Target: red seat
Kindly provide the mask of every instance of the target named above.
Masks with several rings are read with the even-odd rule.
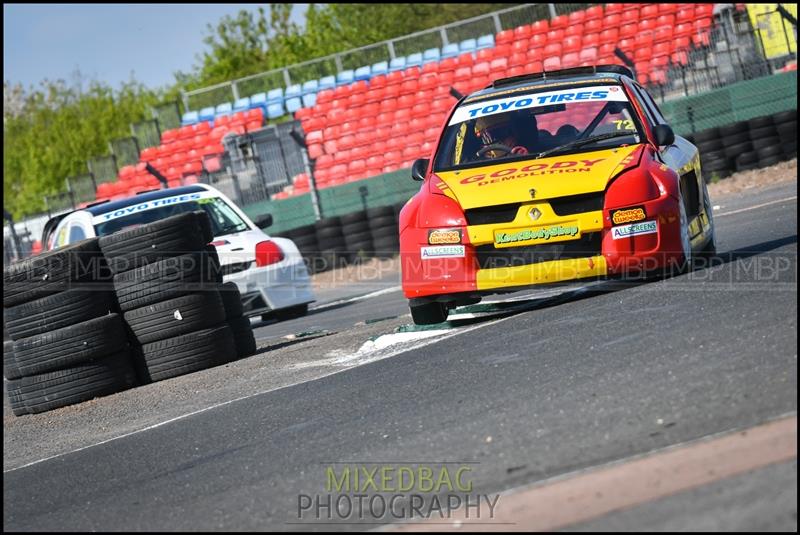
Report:
[[[690,5],[685,5],[679,8],[676,13],[676,24],[692,23],[695,18],[695,10],[694,6]]]
[[[132,176],[135,172],[134,166],[130,165],[126,165],[119,169],[118,176],[121,180],[125,179]]]
[[[648,5],[644,5],[641,7],[640,14],[641,18],[653,18],[658,16],[659,10],[657,4],[650,4]]]
[[[660,14],[672,14],[676,13],[680,6],[680,4],[674,3],[661,3],[656,5],[658,5],[658,9]]]
[[[687,37],[691,36],[694,32],[692,25],[687,23],[677,24],[675,27],[673,32],[675,37]]]
[[[524,66],[527,62],[527,55],[524,53],[514,53],[509,60],[509,64],[513,67],[520,66]]]
[[[709,18],[713,17],[714,4],[710,3],[707,4],[703,3],[695,4],[695,18],[698,19],[705,18]]]
[[[529,48],[542,48],[548,44],[547,34],[538,34],[531,37],[528,42]]]
[[[401,94],[400,88],[400,84],[393,84],[384,88],[384,99],[395,99]]]
[[[567,27],[564,31],[564,36],[567,37],[574,36],[581,37],[585,33],[583,24],[575,24]]]
[[[417,78],[413,78],[405,80],[401,83],[400,88],[401,94],[411,94],[417,91],[419,83]]]
[[[382,101],[379,105],[379,109],[381,113],[394,112],[398,107],[397,99],[393,98],[389,98]]]
[[[581,48],[581,37],[571,36],[573,37],[566,37],[563,41],[562,53],[567,53],[578,52]]]
[[[576,67],[580,65],[579,56],[577,52],[572,52],[564,55],[561,59],[561,68],[567,68]]]
[[[484,61],[484,62],[477,63],[473,66],[471,71],[473,78],[481,76],[485,76],[489,74],[490,70],[490,66],[489,62]]]
[[[583,47],[597,47],[600,43],[600,33],[591,33],[593,34],[588,34],[583,37],[582,44]]]
[[[177,139],[178,131],[176,128],[171,130],[167,130],[162,133],[161,140],[161,144],[167,144],[171,143]]]
[[[546,59],[553,56],[561,56],[562,52],[562,44],[559,42],[556,42],[549,44],[544,48],[543,55]]]
[[[158,153],[158,149],[155,147],[148,147],[143,149],[140,153],[139,157],[141,161],[148,161],[155,158]]]
[[[633,24],[638,24],[640,18],[640,14],[637,5],[636,7],[628,9],[622,12],[621,16],[621,20],[622,24],[630,23]]]
[[[564,28],[555,28],[557,29],[552,29],[546,34],[548,42],[551,43],[558,41],[561,41],[564,37]]]
[[[568,16],[568,26],[579,24],[582,24],[586,17],[586,10],[580,10],[572,12]]]
[[[635,37],[638,32],[638,26],[633,23],[625,24],[620,27],[619,36],[620,39]]]
[[[531,35],[543,34],[547,32],[550,28],[549,20],[546,19],[536,21],[529,25],[530,36]]]
[[[501,58],[497,58],[491,61],[490,66],[489,64],[490,69],[490,73],[493,75],[504,72],[508,67],[508,60],[502,56]]]
[[[607,29],[618,28],[621,22],[621,16],[618,14],[607,14],[603,20],[603,27]]]
[[[600,35],[600,39],[601,43],[606,44],[615,44],[619,37],[619,29],[615,27],[616,28],[608,28],[602,31]]]
[[[579,56],[579,60],[582,64],[589,65],[593,65],[597,60],[597,48],[593,47],[588,47],[581,50]]]
[[[547,57],[544,61],[543,66],[545,71],[550,71],[557,70],[561,69],[561,60],[560,56],[553,56]]]
[[[656,29],[654,33],[654,42],[658,43],[670,41],[673,35],[673,25],[665,25]]]
[[[594,19],[592,20],[588,20],[584,23],[583,30],[587,33],[599,33],[605,28],[601,19]]]
[[[513,30],[503,30],[495,35],[495,44],[506,44],[511,43],[515,40],[514,38],[514,34]]]
[[[603,7],[599,5],[590,7],[585,10],[585,19],[587,20],[594,19],[598,19],[602,18],[603,14]]]
[[[457,66],[457,59],[454,57],[449,57],[442,60],[439,65],[439,72],[440,74],[447,71],[454,71]]]
[[[514,28],[513,33],[513,39],[515,40],[528,39],[533,33],[533,28],[529,25],[523,25],[518,27]]]
[[[620,39],[617,46],[627,54],[634,50],[635,46],[633,39]]]
[[[550,28],[566,28],[569,24],[569,15],[559,15],[550,19]]]
[[[610,14],[611,13],[617,14],[621,13],[623,9],[623,5],[620,3],[613,3],[609,4],[605,4],[605,11],[606,15]]]
[[[397,100],[397,109],[401,109],[410,108],[414,105],[415,101],[415,97],[413,93],[407,93],[409,94],[404,94],[400,96]]]
[[[640,31],[634,38],[634,42],[637,49],[645,47],[649,48],[652,44],[654,36],[654,33],[650,31]]]

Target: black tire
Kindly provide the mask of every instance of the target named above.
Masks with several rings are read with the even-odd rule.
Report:
[[[770,156],[759,160],[759,166],[763,168],[764,167],[775,165],[781,162],[783,158],[780,156]]]
[[[365,241],[359,242],[352,244],[348,247],[348,252],[356,257],[368,257],[374,255],[374,245],[372,241]]]
[[[736,162],[737,166],[747,164],[757,163],[758,159],[758,155],[754,150],[749,152],[745,152],[741,154],[736,158]]]
[[[3,376],[7,379],[17,379],[23,376],[22,375],[17,367],[13,349],[13,341],[4,341],[3,356]]]
[[[797,152],[797,146],[796,142],[792,143],[786,143],[782,144],[782,148],[785,155],[787,159],[791,159],[796,158]]]
[[[238,286],[233,282],[227,282],[219,286],[219,293],[222,300],[226,320],[229,320],[242,317],[243,313],[243,304]]]
[[[753,148],[757,153],[768,148],[775,147],[780,148],[781,140],[776,136],[774,137],[770,137],[757,139],[752,142]]]
[[[19,402],[23,403],[27,413],[34,414],[43,412],[125,390],[136,385],[136,377],[132,366],[129,351],[127,349],[101,359],[64,369],[22,378],[12,383],[17,393]]]
[[[31,337],[14,341],[14,358],[18,369],[22,376],[29,376],[64,369],[106,356],[124,350],[128,344],[127,334],[121,316],[115,313]]]
[[[741,136],[745,136],[745,139],[749,139],[748,134],[749,127],[746,121],[740,121],[738,122],[722,126],[718,128],[720,136],[724,140],[731,137]],[[725,142],[727,144],[742,143],[744,140],[739,141]]]
[[[349,248],[353,244],[372,240],[372,233],[369,229],[363,232],[345,235],[345,241]]]
[[[19,381],[5,381],[5,387],[9,401],[9,405],[12,411],[15,416],[21,416],[29,413],[24,404],[24,402],[20,393],[20,388]]]
[[[383,206],[370,208],[369,207],[366,211],[367,220],[370,221],[380,217],[390,216],[394,216],[394,211],[392,205]]]
[[[219,274],[208,269],[209,263],[205,251],[167,258],[115,275],[114,282],[120,309],[125,312],[199,291],[217,288]]]
[[[754,130],[770,127],[774,126],[774,122],[772,116],[762,116],[760,117],[753,118],[747,121],[748,125],[748,129],[752,132]]]
[[[723,150],[719,151],[714,151],[706,152],[700,151],[701,160],[709,161],[718,159],[723,160],[727,158]]]
[[[310,235],[312,236],[308,236],[300,238],[292,238],[293,243],[299,248],[297,249],[304,249],[313,248],[317,245],[317,240],[315,235]]]
[[[314,225],[308,225],[306,226],[300,227],[284,232],[283,236],[288,238],[294,240],[298,238],[303,238],[309,236],[314,236],[316,232],[316,229]]]
[[[755,162],[749,162],[745,163],[737,164],[736,169],[737,172],[741,172],[750,170],[759,169],[760,165],[757,159]]]
[[[230,319],[227,323],[231,331],[236,349],[236,357],[243,358],[255,354],[257,350],[257,344],[253,332],[249,318],[243,317]]]
[[[770,145],[760,149],[757,149],[756,152],[759,160],[763,160],[763,159],[776,156],[781,157],[783,156],[783,152],[782,148],[780,144]]]
[[[728,147],[742,143],[749,142],[750,140],[749,132],[745,130],[736,134],[733,134],[722,138],[723,146]]]
[[[366,211],[361,211],[355,212],[341,216],[340,217],[341,223],[343,227],[367,220]]]
[[[100,246],[112,271],[116,274],[128,271],[163,259],[182,255],[187,252],[201,250],[213,239],[208,215],[202,211],[194,211],[180,214],[142,226],[101,237]]]
[[[413,320],[416,325],[427,325],[443,323],[447,320],[448,310],[446,306],[443,303],[435,302],[416,305],[409,304],[409,306]]]
[[[314,226],[317,232],[322,229],[331,228],[335,227],[340,229],[341,225],[341,219],[338,217],[331,217],[327,218],[324,218],[316,222]]]
[[[767,127],[754,129],[750,130],[750,137],[754,142],[760,139],[764,138],[777,137],[777,130],[775,126],[769,126]]]
[[[746,142],[726,147],[724,151],[728,159],[735,158],[743,153],[749,152],[753,151],[753,147],[752,142],[748,141]]]
[[[370,220],[369,224],[369,228],[373,230],[382,228],[387,227],[392,227],[396,228],[398,224],[397,219],[394,215],[389,216],[384,216],[380,217]]]
[[[699,151],[704,152],[720,151],[724,149],[725,145],[721,138],[717,138],[700,143],[698,143],[697,147]]]
[[[101,289],[99,283],[96,291],[85,289],[72,289],[7,308],[5,317],[6,325],[10,337],[14,340],[30,337],[72,325],[116,311],[116,302],[113,291]]]
[[[715,140],[721,137],[720,133],[718,128],[712,128],[697,132],[694,135],[695,141],[698,145],[708,141]]]
[[[363,221],[361,222],[355,223],[348,225],[342,226],[342,234],[346,237],[351,234],[355,234],[362,233],[366,231],[369,231],[370,227],[367,221]]]
[[[7,308],[73,288],[107,279],[107,268],[98,244],[97,237],[77,242],[55,250],[46,252],[14,263],[4,269],[3,306]]]
[[[374,256],[382,259],[391,258],[399,253],[399,241],[388,239],[374,242]]]
[[[773,121],[776,125],[780,125],[785,123],[794,122],[796,123],[797,119],[797,109],[789,110],[777,113],[772,116]]]
[[[171,338],[184,334],[213,327],[225,321],[225,311],[222,300],[217,290],[208,290],[164,301],[126,312],[124,318],[130,328],[137,343],[142,345],[164,339]]]
[[[236,349],[232,333],[228,325],[223,323],[222,325],[147,344],[141,345],[141,354],[144,361],[144,372],[148,381],[157,381],[205,369],[234,359],[236,355]]]
[[[374,242],[376,241],[388,238],[392,238],[399,239],[399,231],[397,227],[383,227],[379,229],[373,230],[371,234]]]
[[[317,230],[317,241],[322,242],[329,239],[343,237],[342,229],[339,227],[331,227]]]
[[[783,142],[791,141],[795,142],[797,138],[797,122],[795,121],[779,124],[776,128],[776,132]]]

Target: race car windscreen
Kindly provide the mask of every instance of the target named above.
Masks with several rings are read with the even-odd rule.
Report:
[[[102,214],[95,217],[95,228],[98,236],[103,236],[122,230],[133,228],[186,212],[201,210],[207,213],[211,221],[213,236],[218,237],[251,229],[247,224],[223,199],[203,194],[195,194],[176,198],[161,199],[137,205],[108,214]],[[169,201],[176,199],[173,203]],[[125,212],[130,209],[130,213]],[[188,200],[179,200],[183,198]]]
[[[552,91],[541,91],[522,93],[463,103],[454,113],[440,143],[434,166],[434,171],[444,171],[475,166],[497,161],[538,158],[554,155],[598,150],[640,143],[644,137],[642,129],[622,88],[617,85],[590,85]]]

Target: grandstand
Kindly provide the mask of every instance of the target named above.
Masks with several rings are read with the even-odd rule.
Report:
[[[97,200],[115,199],[160,185],[144,168],[147,161],[174,185],[205,181],[209,175],[219,171],[225,150],[221,138],[230,133],[238,135],[262,129],[265,123],[289,114],[302,125],[316,188],[324,189],[410,167],[414,159],[430,155],[447,114],[455,102],[450,93],[451,86],[465,94],[487,86],[493,79],[576,66],[631,62],[641,84],[665,88],[673,78],[704,68],[694,58],[711,44],[714,4],[630,4],[596,5],[489,34],[383,61],[297,84],[277,88],[182,114],[182,127],[162,132],[160,145],[142,150],[139,165],[121,167],[117,181],[97,185]],[[308,173],[300,173],[280,192],[271,192],[272,200],[302,195],[311,189]]]

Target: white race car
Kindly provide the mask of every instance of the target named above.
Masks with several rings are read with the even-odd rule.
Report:
[[[303,259],[296,246],[290,239],[267,236],[260,228],[272,224],[271,215],[264,215],[256,224],[226,196],[214,188],[204,184],[194,185],[146,192],[120,200],[95,204],[51,218],[44,227],[42,242],[48,250],[91,237],[111,234],[120,230],[146,224],[187,211],[203,210],[210,216],[215,241],[210,242],[217,248],[224,282],[235,282],[240,290],[246,315],[284,319],[304,315],[314,300],[309,273]]]

